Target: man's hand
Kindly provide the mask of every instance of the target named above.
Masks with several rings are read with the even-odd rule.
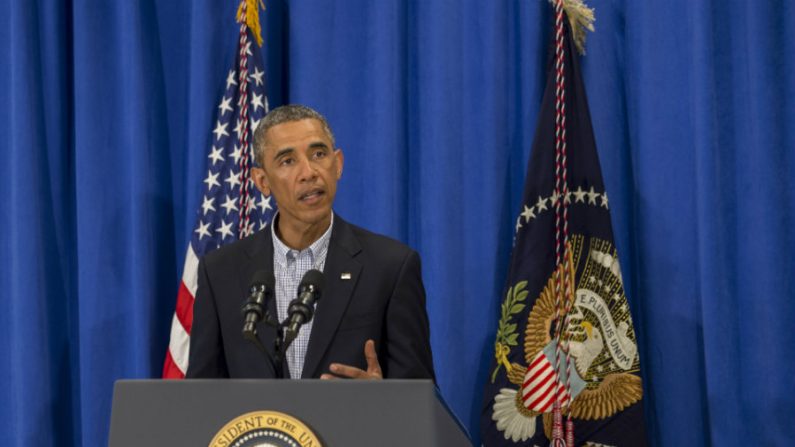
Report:
[[[346,378],[372,380],[378,380],[383,379],[382,371],[378,359],[373,340],[367,340],[364,347],[364,353],[367,364],[367,371],[352,366],[335,363],[330,364],[330,369],[331,373],[322,374],[320,378],[325,380],[341,378]]]

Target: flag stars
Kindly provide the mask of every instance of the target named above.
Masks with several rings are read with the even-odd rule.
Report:
[[[211,235],[209,231],[209,227],[210,223],[202,223],[200,220],[199,225],[199,226],[195,231],[195,233],[199,234],[199,240],[201,240],[204,236],[210,237]]]
[[[556,189],[551,196],[549,200],[550,200],[550,205],[551,207],[555,207],[556,206],[558,201],[561,196],[558,193]]]
[[[588,192],[587,191],[588,199],[588,204],[592,205],[596,205],[596,198],[601,194],[596,193],[593,187],[592,186]]]
[[[232,87],[233,85],[237,85],[237,81],[235,80],[234,71],[230,70],[227,77],[226,82],[226,88],[228,89]],[[230,100],[231,102],[231,97]]]
[[[525,222],[529,222],[531,218],[535,218],[536,216],[532,210],[536,207],[534,206],[529,208],[525,205],[524,204],[524,209],[522,213],[521,212],[521,217],[525,217]]]
[[[229,215],[233,210],[236,211],[238,210],[235,200],[228,195],[226,195],[226,198],[225,202],[220,206],[226,210],[226,214]]]
[[[235,125],[234,131],[236,134],[239,140],[243,132],[243,123],[239,118],[236,122],[236,127]]]
[[[259,66],[254,68],[254,73],[250,75],[250,79],[251,79],[256,83],[254,84],[258,86],[263,84],[263,80],[264,72],[259,70]],[[251,104],[254,104],[253,100]],[[260,98],[261,100],[261,95]]]
[[[606,209],[608,209],[608,197],[606,191],[601,195],[601,206]]]
[[[240,181],[239,174],[236,174],[233,169],[230,169],[229,173],[227,177],[227,178],[223,181],[229,184],[230,188],[234,188],[240,185]]]
[[[252,117],[250,121],[250,125],[252,133],[255,132],[258,127],[260,123],[261,119],[255,119]]]
[[[226,131],[227,125],[229,123],[222,123],[219,119],[213,132],[216,136],[216,140],[221,140],[219,139],[223,136],[229,136],[229,134],[227,130]]]
[[[231,156],[234,160],[235,164],[238,164],[240,159],[242,156],[242,149],[237,145],[234,146],[234,150],[231,155]]]
[[[261,195],[259,200],[256,206],[259,208],[261,213],[264,214],[268,209],[272,209],[271,202],[271,196],[267,196]]]
[[[233,223],[232,221],[228,222],[222,221],[221,226],[215,230],[218,233],[220,233],[222,238],[225,238],[229,236],[233,236],[233,231],[232,233],[231,227]]]
[[[518,218],[516,229],[517,232],[523,225],[540,216],[545,211],[554,211],[557,205],[561,203],[566,205],[581,203],[585,205],[599,206],[604,208],[608,208],[607,196],[606,192],[602,194],[595,191],[592,186],[587,192],[580,186],[574,191],[569,191],[567,187],[561,192],[554,190],[549,197],[538,196],[538,201],[534,204],[530,206],[524,204],[523,209]],[[601,202],[597,205],[597,201]]]
[[[207,184],[207,188],[209,192],[215,186],[220,186],[220,184],[217,179],[219,175],[219,173],[217,173],[213,174],[211,170],[208,170],[208,174],[206,178],[205,178],[203,182]]]
[[[224,97],[221,103],[218,107],[220,110],[221,117],[222,116],[227,112],[231,112],[233,109],[231,106],[232,97]]]
[[[209,197],[205,196],[203,199],[203,203],[202,203],[201,207],[203,211],[203,215],[205,215],[210,211],[214,211],[216,210],[214,206],[213,205],[215,198],[216,197]]]
[[[580,186],[578,186],[577,190],[573,192],[575,198],[574,202],[577,203],[581,203],[579,202],[585,203],[585,200],[584,200],[586,193]]]
[[[539,213],[543,211],[548,209],[546,203],[548,199],[540,197],[539,195],[538,200],[538,201],[535,205]]]
[[[213,147],[208,157],[212,160],[213,167],[217,162],[225,160],[224,159],[223,155],[222,157],[223,147]]]
[[[259,107],[264,109],[264,105],[262,101],[263,99],[263,95],[261,94],[259,95],[255,93],[253,93],[251,103],[251,105],[256,113]]]

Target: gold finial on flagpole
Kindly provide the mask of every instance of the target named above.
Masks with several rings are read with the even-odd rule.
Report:
[[[594,31],[594,24],[595,19],[594,10],[586,5],[583,0],[563,0],[563,7],[569,22],[572,33],[572,37],[579,53],[584,55],[585,49],[586,31]],[[551,4],[555,4],[556,0],[549,0]]]
[[[261,34],[261,27],[259,17],[259,11],[261,7],[264,11],[265,7],[262,0],[242,0],[237,12],[237,21],[242,23],[244,20],[242,16],[243,14],[243,3],[245,2],[246,6],[245,13],[245,22],[248,27],[256,39],[259,46],[261,46],[263,42]]]

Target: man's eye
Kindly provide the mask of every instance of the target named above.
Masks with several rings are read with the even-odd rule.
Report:
[[[318,150],[314,152],[314,158],[322,158],[326,156],[326,151],[322,150]]]
[[[294,159],[292,158],[284,158],[280,160],[279,165],[282,166],[288,166],[294,163]]]

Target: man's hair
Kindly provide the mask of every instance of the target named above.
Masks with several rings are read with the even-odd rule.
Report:
[[[273,127],[280,124],[308,119],[315,119],[320,122],[324,131],[331,141],[332,146],[331,150],[335,149],[335,141],[333,133],[326,119],[318,112],[307,106],[296,104],[288,104],[276,108],[269,112],[260,122],[253,136],[253,144],[255,156],[255,160],[260,167],[264,166],[264,153],[267,142],[267,132]]]

